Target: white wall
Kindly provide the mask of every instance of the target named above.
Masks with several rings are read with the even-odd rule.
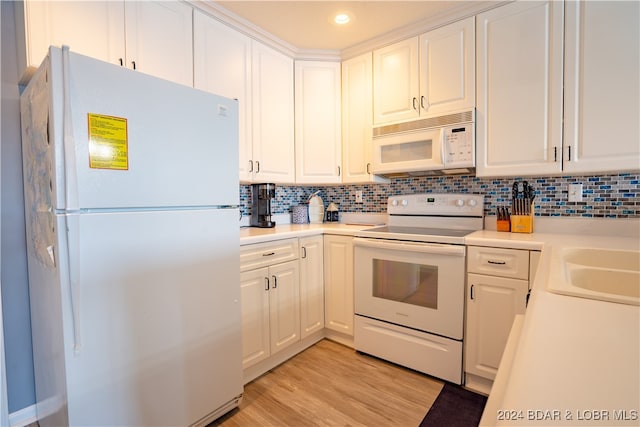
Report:
[[[0,175],[0,259],[2,310],[8,408],[10,414],[34,406],[35,400],[28,280],[26,252],[23,193],[22,186],[21,136],[20,126],[18,77],[14,7],[16,3],[7,1],[0,1],[1,9],[1,98]]]
[[[8,406],[6,388],[6,376],[4,350],[4,339],[2,319],[2,308],[1,304],[2,300],[1,291],[1,285],[0,287],[0,426],[8,425]],[[2,19],[0,19],[0,34],[2,34]],[[2,80],[2,71],[0,66],[0,83]],[[0,117],[2,117],[2,106],[0,102]],[[2,48],[0,42],[0,57],[2,57]],[[0,132],[0,148],[2,144],[2,136]],[[1,173],[0,175],[0,189],[2,184]],[[2,207],[1,197],[0,199],[0,212]],[[2,158],[0,150],[0,164]],[[0,227],[0,241],[2,235]],[[2,270],[1,263],[0,265],[0,274]],[[0,280],[0,286],[1,284],[1,278]]]

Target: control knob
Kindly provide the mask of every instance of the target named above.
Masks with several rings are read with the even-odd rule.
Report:
[[[475,207],[477,205],[477,201],[475,199],[471,199],[466,203],[471,207]]]

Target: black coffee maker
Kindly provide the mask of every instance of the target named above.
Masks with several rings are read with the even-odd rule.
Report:
[[[252,184],[251,186],[252,208],[250,222],[250,227],[271,228],[275,226],[275,221],[271,221],[271,201],[275,196],[275,184],[271,183],[265,183],[261,184]]]

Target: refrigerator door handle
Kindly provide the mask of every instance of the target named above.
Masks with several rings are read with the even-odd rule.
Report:
[[[59,266],[67,270],[67,281],[69,288],[68,292],[70,303],[72,323],[73,339],[73,348],[74,354],[78,355],[81,349],[80,304],[80,282],[79,278],[80,274],[80,264],[78,260],[80,256],[79,231],[79,215],[65,215],[65,229],[63,236],[67,239],[66,244],[61,245],[61,249],[66,248],[66,253],[60,255],[66,257],[66,261],[64,265]]]

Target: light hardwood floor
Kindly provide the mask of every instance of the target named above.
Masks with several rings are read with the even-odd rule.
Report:
[[[209,426],[237,427],[286,426],[298,427],[315,426],[407,426],[417,427],[441,390],[443,383],[439,380],[367,355],[361,354],[350,348],[328,340],[323,340],[245,386],[243,400],[239,408],[232,411]]]

